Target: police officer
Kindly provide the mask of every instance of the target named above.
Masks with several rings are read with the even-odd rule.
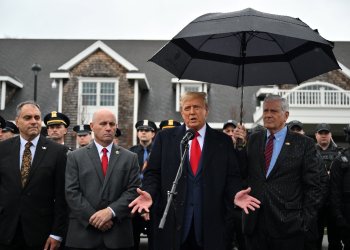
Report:
[[[301,123],[301,122],[297,120],[293,120],[288,123],[288,125],[289,129],[294,132],[296,132],[304,135],[305,133],[303,129],[303,123]]]
[[[83,147],[87,145],[91,142],[92,138],[91,133],[91,129],[89,124],[80,124],[82,125],[77,125],[73,127],[73,131],[77,132],[76,133],[76,141],[79,147]]]
[[[113,140],[114,144],[119,144],[119,138],[122,134],[120,129],[118,128],[117,127],[114,138]]]
[[[64,136],[67,134],[69,125],[70,125],[70,120],[65,114],[55,111],[53,111],[49,113],[44,117],[44,122],[47,128],[47,133],[49,138],[56,142],[60,144],[64,144]],[[73,150],[69,147],[67,147],[68,152]]]
[[[350,250],[350,146],[346,149],[342,150],[341,154],[335,159],[332,165],[331,175],[330,180],[330,190],[331,194],[330,197],[333,215],[334,215],[336,224],[338,226],[340,233],[342,242],[344,245],[344,250]],[[346,137],[346,141],[350,143],[350,123],[344,130]]]
[[[2,128],[2,133],[0,135],[0,141],[1,141],[14,137],[14,136],[19,134],[19,130],[16,125],[12,122],[11,121],[7,121],[5,122],[5,126],[6,127]]]
[[[316,145],[317,151],[322,159],[322,163],[326,170],[329,176],[330,174],[333,160],[337,157],[341,149],[337,147],[332,138],[331,128],[329,124],[325,123],[317,124],[315,131]],[[324,229],[324,227],[327,227],[328,245],[330,250],[341,250],[342,248],[339,232],[331,212],[329,197],[325,198],[323,207],[320,210],[318,219],[319,235],[318,243],[319,249],[321,249]]]
[[[171,119],[167,120],[165,120],[161,121],[159,126],[160,130],[166,129],[168,128],[172,128],[176,126],[180,126],[181,124],[181,123],[175,120]]]
[[[153,121],[147,120],[139,120],[135,125],[137,132],[138,142],[140,143],[130,148],[130,150],[138,155],[138,160],[140,168],[140,177],[142,180],[143,165],[147,166],[146,162],[150,153],[151,153],[152,142],[157,130],[157,126]],[[132,249],[138,250],[140,241],[140,233],[146,233],[150,237],[149,221],[148,223],[139,215],[137,213],[133,219],[134,248]],[[149,249],[151,249],[150,240],[149,241]]]

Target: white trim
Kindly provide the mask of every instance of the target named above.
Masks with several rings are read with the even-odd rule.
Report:
[[[59,79],[58,92],[58,112],[62,112],[62,108],[63,96],[63,79]]]
[[[0,76],[0,81],[5,81],[10,83],[18,87],[19,88],[23,88],[23,84],[20,82],[11,77],[7,76]]]
[[[6,81],[1,81],[1,99],[0,110],[4,110],[5,109],[6,97]]]
[[[346,66],[342,64],[338,61],[338,63],[342,70],[340,71],[349,78],[350,78],[350,69],[346,67]]]
[[[344,91],[344,89],[334,84],[328,82],[320,81],[315,81],[311,82],[307,82],[297,86],[291,89],[291,91],[297,90],[301,90],[306,87],[316,85],[320,85],[332,88],[336,90],[343,91]],[[283,89],[278,89],[278,91],[283,91]]]
[[[134,102],[133,119],[133,123],[132,125],[134,129],[133,128],[133,134],[132,145],[136,145],[137,141],[137,132],[135,128],[134,128],[134,124],[136,124],[138,120],[138,112],[139,94],[139,84],[137,79],[135,79],[134,82]]]
[[[143,87],[141,88],[149,90],[150,88],[150,86],[145,73],[139,73],[134,72],[130,73],[126,73],[126,79],[131,80],[143,80],[140,82],[142,82],[146,83],[139,87]]]
[[[69,79],[70,77],[70,76],[69,72],[54,72],[50,73],[50,78],[53,79]]]
[[[198,84],[205,83],[207,82],[192,80],[184,79],[172,78],[171,81],[173,83],[190,83],[188,84],[194,83]]]
[[[69,70],[76,65],[93,53],[98,49],[100,49],[110,56],[117,62],[119,63],[129,71],[138,71],[138,68],[136,67],[125,59],[125,58],[121,56],[116,52],[104,43],[102,41],[98,40],[90,46],[84,50],[67,62],[61,66],[60,65],[59,70]]]

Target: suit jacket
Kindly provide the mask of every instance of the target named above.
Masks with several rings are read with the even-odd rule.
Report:
[[[207,125],[198,174],[201,175],[201,190],[202,196],[192,199],[200,201],[199,207],[196,209],[201,209],[202,216],[201,221],[202,225],[203,245],[206,250],[224,249],[224,240],[223,240],[225,208],[225,199],[230,199],[233,203],[233,198],[237,191],[241,190],[241,180],[232,141],[228,136],[211,128]],[[162,217],[167,201],[167,192],[170,191],[179,167],[181,155],[180,148],[180,142],[185,134],[186,127],[183,125],[178,127],[161,131],[156,136],[149,161],[149,165],[144,174],[143,184],[143,189],[150,193],[155,203],[152,208],[154,211],[157,228]],[[186,157],[186,163],[177,187],[177,193],[167,216],[164,229],[156,229],[155,238],[156,249],[179,249],[181,242],[181,237],[184,229],[184,221],[185,213],[188,213],[187,196],[189,192],[188,187],[190,175],[188,165],[188,157]]]
[[[54,142],[42,136],[39,138],[29,175],[26,185],[22,189],[21,179],[19,154],[20,155],[20,136],[0,142],[0,241],[3,245],[11,243],[20,219],[23,229],[24,238],[29,246],[43,246],[50,234],[65,237],[65,228],[67,216],[67,209],[64,194],[64,178],[66,159],[65,147]]]
[[[264,170],[265,166],[264,154],[266,139],[266,131],[262,131],[251,135],[248,142],[247,149],[247,180],[248,184],[252,189],[251,195],[255,197],[261,201],[261,208],[247,215],[243,213],[243,232],[249,235],[262,228],[267,231],[270,236],[276,238],[287,238],[293,234],[310,231],[317,214],[317,208],[321,198],[320,167],[313,140],[311,138],[292,132],[288,129],[284,143],[273,169],[266,179]]]
[[[81,248],[95,248],[104,245],[109,248],[124,248],[131,247],[133,243],[132,226],[128,204],[137,197],[136,188],[140,185],[137,155],[117,145],[113,145],[109,160],[107,172],[105,177],[103,176],[100,157],[94,142],[84,147],[76,150],[68,154],[66,173],[66,198],[70,209],[69,222],[66,245],[70,247]],[[117,216],[113,218],[114,226],[105,232],[100,231],[89,224],[90,217],[96,212],[110,206]]]

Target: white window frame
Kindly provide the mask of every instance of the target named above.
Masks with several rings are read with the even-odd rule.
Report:
[[[88,117],[91,117],[93,112],[101,108],[111,109],[110,110],[116,115],[117,121],[118,119],[119,87],[119,78],[99,77],[98,78],[94,77],[79,77],[78,80],[79,81],[78,86],[79,86],[78,91],[78,108],[77,121],[79,125],[82,121],[82,115],[86,112],[88,115]],[[96,82],[97,84],[96,101],[96,105],[82,105],[82,97],[83,83],[85,82]],[[114,83],[114,106],[101,106],[100,103],[101,88],[100,87],[102,82],[113,83]],[[92,120],[91,119],[85,120],[87,119],[84,119],[84,123],[88,123]]]

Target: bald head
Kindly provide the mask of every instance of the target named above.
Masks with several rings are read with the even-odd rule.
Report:
[[[114,138],[115,132],[117,127],[116,118],[115,114],[111,111],[106,109],[100,109],[93,114],[92,121],[90,124],[91,129],[94,133],[94,137],[96,142],[101,145],[105,147],[112,143]]]

